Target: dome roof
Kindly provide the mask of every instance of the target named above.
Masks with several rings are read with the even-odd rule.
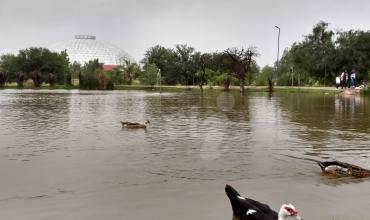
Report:
[[[104,65],[119,65],[122,59],[127,59],[134,63],[134,59],[128,54],[124,51],[117,47],[108,43],[97,41],[95,36],[87,35],[76,35],[75,39],[63,42],[57,43],[49,47],[50,51],[60,52],[66,50],[68,56],[71,63],[76,62],[83,64],[91,60],[98,59],[100,63],[104,63]]]

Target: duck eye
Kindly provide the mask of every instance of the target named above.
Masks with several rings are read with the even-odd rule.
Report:
[[[285,208],[286,210],[289,214],[289,215],[294,216],[297,214],[297,211],[291,208],[287,207]]]
[[[294,211],[290,208],[288,207],[284,208],[290,213]]]

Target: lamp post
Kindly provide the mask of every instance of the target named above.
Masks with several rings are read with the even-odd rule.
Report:
[[[278,80],[279,68],[279,55],[280,39],[280,27],[278,26],[276,26],[274,27],[278,29],[278,45],[277,54],[276,69],[276,85],[278,84]]]

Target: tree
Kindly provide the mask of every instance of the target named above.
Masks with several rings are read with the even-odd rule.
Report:
[[[30,75],[30,76],[33,81],[35,87],[40,87],[44,80],[42,75],[40,71],[39,70],[35,70],[31,72]]]
[[[6,82],[7,82],[8,78],[8,75],[5,71],[1,71],[0,69],[0,87],[4,87]]]
[[[250,67],[249,71],[246,78],[246,85],[255,85],[255,79],[256,77],[260,72],[261,71],[259,66],[254,62],[253,62]]]
[[[65,51],[60,53],[52,52],[45,48],[39,48],[31,47],[31,48],[20,50],[18,54],[16,55],[9,54],[1,56],[0,66],[5,72],[9,73],[9,78],[7,79],[11,82],[17,81],[18,86],[23,86],[23,82],[28,78],[32,78],[36,87],[39,87],[44,81],[49,79],[49,74],[52,73],[54,82],[57,82],[63,85],[69,70],[68,67],[68,63],[69,63],[67,55]]]
[[[70,62],[66,50],[60,53],[61,62],[63,63],[63,70],[61,74],[57,75],[60,78],[56,80],[59,81],[57,82],[63,83],[63,79],[66,85],[72,85],[72,75],[70,67]]]
[[[24,83],[26,79],[26,75],[22,72],[17,72],[16,74],[16,78],[17,86],[21,88],[22,88]]]
[[[21,87],[23,86],[23,82],[25,79],[24,74],[20,74],[21,67],[23,62],[22,61],[19,57],[12,54],[5,54],[0,57],[0,69],[4,72],[2,73],[6,73],[7,77],[6,77],[8,82],[13,82],[15,81],[19,84],[17,85]]]
[[[53,73],[49,73],[48,75],[48,79],[47,80],[50,85],[50,86],[54,86],[56,82],[56,78],[54,74]]]
[[[290,49],[285,52],[281,60],[281,79],[279,79],[279,84],[284,85],[289,85],[289,75],[292,68],[297,71],[303,76],[308,75],[306,83],[314,83],[315,81],[326,84],[326,81],[332,81],[338,68],[335,61],[336,55],[335,45],[333,40],[334,32],[328,29],[328,23],[321,21],[313,27],[312,33],[306,36],[302,42],[294,43]]]
[[[233,66],[232,67],[234,72],[236,76],[239,79],[240,91],[243,95],[244,93],[244,89],[246,74],[250,71],[252,62],[253,63],[255,63],[255,57],[258,55],[256,50],[255,47],[250,47],[246,49],[242,48],[243,49],[231,48],[227,49],[225,52],[229,57],[231,61]]]
[[[357,70],[360,73],[367,73],[370,69],[370,32],[359,31],[349,30],[351,31],[339,32],[337,33],[338,35],[336,42],[337,46],[336,59],[335,58],[338,67]]]
[[[231,84],[234,84],[235,80],[235,78],[232,73],[233,73],[233,63],[232,61],[226,53],[222,52],[213,52],[211,58],[210,63],[208,67],[214,71],[215,71],[215,74],[213,78],[216,83],[216,84],[221,85],[224,87],[224,91],[228,91]]]
[[[203,91],[203,86],[206,82],[207,81],[206,76],[207,76],[206,71],[208,66],[209,66],[211,59],[211,55],[206,53],[200,55],[200,53],[193,57],[199,57],[199,59],[195,59],[193,60],[198,60],[198,70],[197,74],[198,80],[198,84],[201,91],[202,93]]]
[[[268,80],[273,78],[274,76],[274,68],[270,66],[264,66],[261,71],[257,74],[255,78],[255,82],[256,86],[266,86],[268,84]]]
[[[146,66],[151,64],[155,64],[157,68],[159,68],[161,72],[163,83],[171,85],[175,84],[180,83],[178,59],[176,52],[172,49],[163,47],[164,46],[157,45],[153,47],[152,47],[147,50],[145,54],[145,58],[141,61],[144,65],[144,69]]]
[[[140,79],[140,80],[143,84],[148,85],[154,86],[157,82],[158,80],[158,76],[159,70],[155,64],[149,64],[145,66],[141,76]]]
[[[176,45],[176,52],[178,60],[178,64],[179,68],[178,72],[181,84],[189,85],[193,85],[194,84],[195,76],[196,73],[198,68],[194,58],[197,58],[194,54],[195,51],[194,48],[190,47],[185,44],[186,45]]]
[[[99,63],[99,59],[95,59],[88,62],[82,67],[80,85],[81,88],[88,89],[97,89],[102,86],[100,86],[101,80],[101,75],[103,71],[103,64]]]
[[[70,82],[72,85],[72,81],[76,79],[79,79],[79,84],[82,84],[82,74],[81,65],[79,63],[75,62],[71,64],[70,64],[68,68],[69,70],[69,75],[71,79],[69,80],[67,78],[67,83]]]
[[[117,67],[107,73],[108,77],[111,79],[114,84],[119,85],[125,84],[126,82],[124,78],[124,73],[121,67]]]
[[[125,59],[124,61],[123,59],[123,63],[121,66],[122,71],[123,75],[123,81],[130,85],[132,84],[133,80],[137,78],[141,72],[140,67],[138,64]]]

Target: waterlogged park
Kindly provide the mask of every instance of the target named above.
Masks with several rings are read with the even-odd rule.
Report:
[[[139,63],[123,51],[111,46],[108,55],[96,58],[96,51],[108,47],[89,35],[78,35],[74,39],[50,48],[28,48],[13,54],[2,55],[0,59],[0,171],[1,178],[0,212],[3,219],[31,220],[35,219],[198,219],[283,220],[293,219],[352,220],[368,219],[370,163],[370,100],[367,88],[370,66],[370,31],[352,30],[335,32],[329,29],[327,23],[320,21],[304,39],[288,47],[274,66],[259,67],[256,62],[259,53],[256,47],[227,48],[222,52],[202,53],[187,45],[176,45],[173,49],[156,45],[147,50],[143,59]],[[68,49],[76,45],[86,50],[83,54]]]

